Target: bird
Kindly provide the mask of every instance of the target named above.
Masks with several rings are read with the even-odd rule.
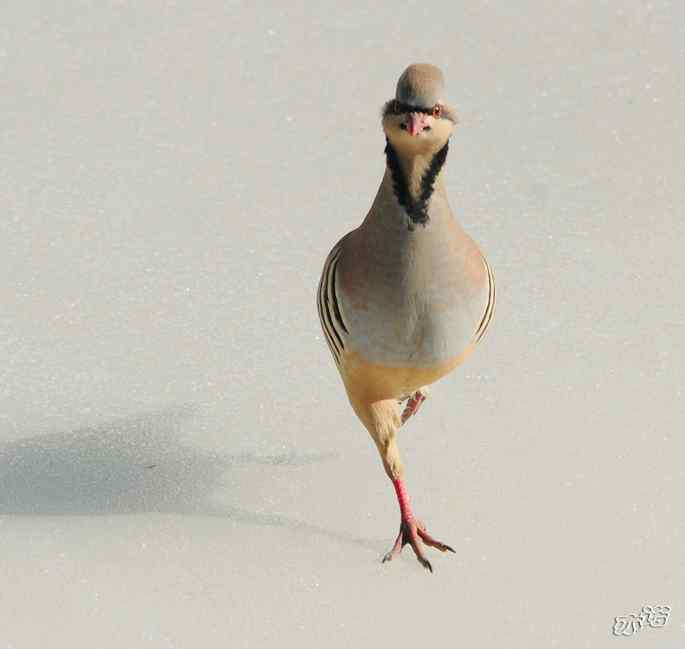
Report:
[[[445,552],[455,552],[452,547],[434,538],[420,520],[415,517],[405,482],[405,472],[398,445],[398,430],[421,409],[428,395],[428,386],[460,366],[482,339],[493,318],[495,303],[495,276],[482,251],[457,221],[448,202],[444,173],[450,139],[458,122],[455,109],[445,101],[445,79],[441,70],[430,63],[410,64],[399,77],[394,96],[382,107],[382,126],[385,137],[385,171],[368,213],[359,226],[341,238],[325,259],[317,293],[317,311],[324,336],[343,383],[351,406],[377,447],[385,472],[393,485],[400,510],[400,529],[392,548],[383,556],[383,562],[392,561],[408,543],[420,564],[432,573],[433,568],[426,555],[426,546]]]

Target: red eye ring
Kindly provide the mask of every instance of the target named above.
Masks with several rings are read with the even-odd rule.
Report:
[[[432,117],[437,118],[441,117],[442,111],[442,107],[440,104],[436,104],[433,108],[432,111]]]

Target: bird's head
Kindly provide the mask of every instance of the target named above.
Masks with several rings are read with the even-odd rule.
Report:
[[[397,84],[395,98],[384,104],[382,120],[383,129],[388,139],[395,148],[418,152],[425,152],[442,148],[452,134],[457,121],[454,109],[444,102],[444,78],[440,69],[430,64],[412,64],[401,75]]]

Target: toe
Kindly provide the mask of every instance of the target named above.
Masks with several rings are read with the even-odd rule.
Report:
[[[433,573],[432,565],[431,564],[427,559],[423,558],[421,558],[417,556],[417,558],[423,567],[432,573]]]
[[[427,546],[435,548],[442,552],[446,552],[448,551],[456,554],[455,550],[450,546],[434,538],[428,533],[423,525],[418,527],[417,532],[420,537]]]

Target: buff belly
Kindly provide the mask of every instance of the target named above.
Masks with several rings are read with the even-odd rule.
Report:
[[[411,394],[417,390],[438,380],[448,374],[462,363],[474,349],[475,344],[472,343],[465,348],[461,354],[432,365],[423,367],[407,366],[390,366],[379,363],[370,362],[354,352],[344,354],[340,369],[342,377],[350,397],[372,402],[387,399],[398,399]]]

